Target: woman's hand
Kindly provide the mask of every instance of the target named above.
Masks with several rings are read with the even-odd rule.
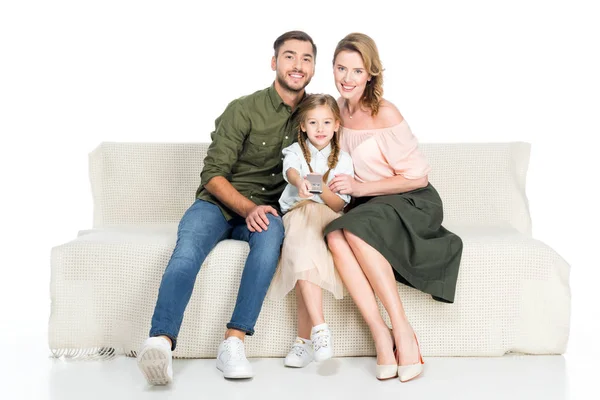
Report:
[[[356,180],[352,176],[345,174],[337,174],[331,181],[328,186],[332,192],[342,194],[347,194],[356,197],[360,197],[361,195],[360,189],[362,184]]]
[[[312,186],[308,180],[304,178],[300,180],[299,181],[297,187],[299,195],[302,198],[310,198],[314,195],[313,194],[309,192]]]

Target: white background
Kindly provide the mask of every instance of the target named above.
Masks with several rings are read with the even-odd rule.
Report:
[[[318,47],[316,74],[307,91],[337,94],[332,80],[331,59],[336,42],[351,31],[367,32],[377,42],[385,69],[384,96],[396,104],[421,142],[480,142],[525,141],[533,144],[527,187],[535,237],[549,245],[571,264],[572,328],[566,360],[576,385],[593,376],[590,368],[598,365],[580,360],[600,356],[600,300],[599,203],[597,199],[600,92],[600,15],[595,1],[397,1],[393,3],[370,1],[263,1],[175,2],[109,0],[101,1],[5,1],[0,4],[0,220],[2,224],[2,274],[0,280],[0,334],[4,345],[16,345],[30,338],[43,347],[49,310],[50,248],[73,239],[78,230],[92,227],[92,206],[87,170],[87,154],[102,141],[207,142],[215,120],[230,100],[269,86],[275,75],[270,69],[273,40],[284,31],[299,29],[311,34]]]

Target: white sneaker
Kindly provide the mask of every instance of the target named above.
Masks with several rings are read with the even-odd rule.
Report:
[[[311,335],[311,339],[313,344],[314,354],[314,360],[318,362],[326,360],[332,358],[333,354],[333,340],[331,332],[325,322],[312,328]]]
[[[163,337],[149,337],[144,343],[137,357],[137,363],[139,368],[144,375],[149,385],[165,385],[171,383],[173,379],[172,356],[171,346],[168,340]]]
[[[311,340],[304,339],[297,337],[288,354],[284,360],[284,365],[288,367],[301,368],[306,366],[313,361],[313,348]]]
[[[222,371],[225,378],[236,379],[251,378],[253,377],[253,373],[251,365],[245,355],[245,350],[243,341],[236,337],[232,336],[222,342],[218,349],[216,364],[217,368]]]

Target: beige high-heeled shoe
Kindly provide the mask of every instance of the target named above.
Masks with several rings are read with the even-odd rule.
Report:
[[[379,380],[385,380],[392,379],[398,377],[398,364],[382,365],[376,364],[376,378]],[[397,358],[397,351],[395,342],[393,346],[393,350],[396,360]],[[392,331],[390,329],[390,333],[392,337],[392,341],[394,342],[394,339]]]
[[[379,380],[385,380],[392,379],[398,377],[398,365],[394,364],[388,365],[381,365],[377,364],[376,367],[376,378]]]
[[[407,382],[419,376],[423,372],[424,368],[424,362],[421,353],[419,344],[415,333],[414,335],[419,351],[419,362],[417,363],[405,366],[401,366],[399,365],[397,369],[397,373],[401,382]]]

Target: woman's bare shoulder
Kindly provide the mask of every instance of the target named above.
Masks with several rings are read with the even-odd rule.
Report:
[[[376,117],[377,125],[381,127],[389,127],[397,125],[401,123],[404,119],[404,118],[396,106],[388,100],[382,99],[378,112]]]

